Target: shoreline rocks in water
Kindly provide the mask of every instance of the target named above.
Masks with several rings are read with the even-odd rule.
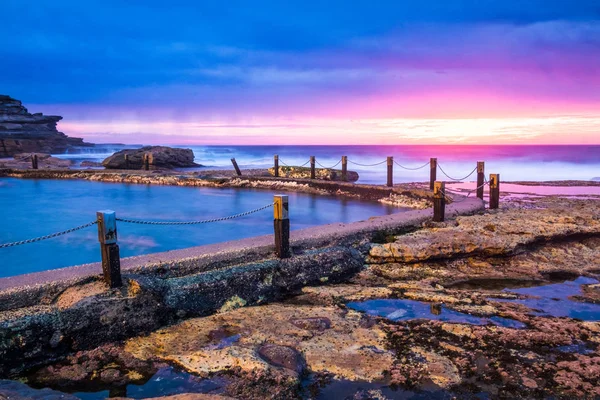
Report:
[[[75,147],[91,147],[95,144],[86,143],[80,138],[69,137],[63,133],[58,131],[56,125],[63,118],[59,116],[50,116],[39,113],[32,114],[23,106],[22,102],[6,95],[0,95],[0,157],[11,157],[17,154],[30,152],[51,153],[64,153]]]
[[[54,157],[49,154],[39,153],[20,153],[14,155],[13,159],[0,159],[0,167],[11,168],[16,168],[20,169],[23,168],[27,169],[32,168],[32,157],[37,154],[38,160],[38,169],[69,169],[72,164],[70,160],[62,159]]]
[[[310,179],[311,175],[311,169],[307,167],[289,166],[279,166],[279,177],[298,179]],[[342,181],[342,171],[329,168],[315,168],[315,178],[321,180],[338,181]],[[356,182],[359,178],[359,174],[354,171],[347,171],[347,182]],[[275,176],[275,170],[273,166],[268,170],[271,176]]]
[[[202,165],[194,163],[194,155],[192,149],[187,149],[173,148],[165,146],[147,146],[137,149],[129,149],[118,151],[104,160],[101,164],[108,169],[142,169],[145,155],[149,156],[149,165],[150,169],[169,168],[201,167]]]

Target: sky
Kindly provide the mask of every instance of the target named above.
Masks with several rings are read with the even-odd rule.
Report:
[[[22,100],[31,112],[62,115],[60,131],[97,143],[196,144],[600,144],[600,2],[596,0],[378,0],[362,1],[200,0],[37,0],[34,4],[17,0],[0,0],[0,92]]]

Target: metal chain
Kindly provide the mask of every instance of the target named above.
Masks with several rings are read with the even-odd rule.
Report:
[[[339,161],[334,165],[330,167],[327,167],[323,165],[316,160],[315,159],[316,164],[320,166],[321,168],[326,169],[332,169],[338,166],[341,162],[341,160]]]
[[[419,170],[427,166],[428,165],[430,165],[430,163],[429,161],[423,165],[419,167],[416,168],[406,167],[400,164],[394,160],[394,163],[398,166],[406,170]]]
[[[238,214],[233,215],[225,217],[216,218],[207,220],[193,221],[153,221],[135,220],[123,218],[116,218],[116,220],[121,222],[138,224],[153,225],[189,225],[209,223],[222,221],[229,220],[249,215],[253,213],[258,212],[273,206],[276,203],[270,203],[270,204],[263,206],[259,208]]]
[[[293,167],[289,165],[284,162],[280,159],[279,158],[279,162],[283,165],[289,167]],[[308,161],[298,167],[303,167],[309,164],[310,162],[310,158]]]
[[[32,243],[44,240],[49,239],[63,235],[79,230],[89,227],[93,225],[97,224],[97,220],[89,223],[73,228],[63,231],[43,236],[35,238],[14,242],[10,243],[0,244],[0,248],[4,248],[16,246],[25,244]]]
[[[470,177],[477,169],[477,167],[475,167],[473,171],[472,171],[466,176],[460,179],[457,179],[450,176],[445,172],[439,163],[438,162],[438,167],[443,174],[448,178],[455,181],[461,181],[466,179]]]
[[[362,164],[354,162],[350,160],[348,160],[348,162],[355,165],[364,167],[368,167],[377,166],[383,164],[387,162],[387,159],[383,161],[378,163],[372,164]]]
[[[449,198],[454,202],[457,203],[461,202],[465,200],[473,193],[479,189],[489,184],[489,182],[485,181],[483,184],[467,192],[466,196],[462,199],[460,200],[454,200],[453,198]],[[462,193],[457,193],[449,191],[451,190],[446,190],[451,194],[458,195],[462,195]],[[448,199],[448,196],[447,196],[445,191],[442,191],[443,195]]]

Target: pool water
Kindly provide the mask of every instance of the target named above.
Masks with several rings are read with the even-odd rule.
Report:
[[[264,190],[204,188],[105,183],[73,180],[36,180],[1,178],[0,183],[0,244],[32,238],[64,230],[94,221],[98,210],[110,209],[116,212],[117,217],[135,219],[169,221],[202,220],[242,213],[272,203],[276,193]],[[141,225],[119,222],[117,226],[122,257],[158,252],[226,241],[273,233],[273,210],[269,208],[245,217],[209,224],[174,226]],[[44,241],[7,248],[0,248],[0,277],[10,276],[99,261],[100,257],[96,225],[82,230]],[[336,222],[347,223],[403,211],[394,207],[375,202],[364,202],[333,197],[294,193],[285,193],[289,195],[291,230]]]

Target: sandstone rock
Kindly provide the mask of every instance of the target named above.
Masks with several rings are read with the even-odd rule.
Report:
[[[19,169],[32,169],[32,157],[37,154],[38,160],[38,169],[68,169],[72,163],[70,160],[62,159],[55,157],[53,157],[49,154],[33,152],[34,153],[23,153],[15,154],[12,159],[4,159],[1,164],[5,167]]]
[[[279,166],[279,176],[281,177],[297,179],[310,179],[311,175],[311,169],[306,167],[286,166]],[[325,168],[315,168],[315,178],[323,180],[338,181],[342,179],[342,170],[337,170]],[[354,171],[347,171],[347,180],[350,182],[356,182],[359,178],[358,173]],[[275,175],[274,167],[269,169],[269,173],[273,176]]]
[[[5,95],[0,95],[0,157],[9,157],[19,153],[28,152],[57,153],[63,153],[72,148],[84,146],[88,147],[94,144],[84,143],[83,139],[68,137],[64,133],[57,131],[56,124],[63,118],[59,116],[47,116],[40,113],[30,114],[20,101]]]
[[[147,146],[139,149],[130,149],[122,150],[105,159],[101,164],[108,169],[143,169],[143,158],[145,154],[149,155],[149,163],[151,169],[164,168],[192,167],[201,166],[195,163],[192,149],[182,149],[163,146]],[[125,155],[128,155],[128,161],[125,160]]]
[[[593,204],[587,206],[568,209],[560,207],[542,210],[527,210],[511,209],[503,212],[457,218],[456,226],[424,229],[412,234],[399,236],[395,242],[372,246],[368,259],[368,263],[416,263],[426,261],[449,259],[474,255],[491,256],[513,255],[521,252],[528,246],[570,236],[581,235],[600,234],[600,209]]]
[[[81,168],[82,167],[103,167],[103,166],[101,162],[97,162],[86,160],[85,160],[80,163]]]
[[[382,379],[385,370],[390,370],[394,360],[394,354],[385,349],[385,334],[377,325],[361,326],[364,316],[358,312],[342,310],[336,307],[273,305],[247,307],[203,318],[191,319],[174,326],[160,330],[148,336],[131,339],[126,342],[125,350],[142,360],[153,359],[175,362],[189,371],[202,374],[210,372],[229,371],[236,367],[246,372],[255,371],[294,371],[297,376],[300,352],[306,362],[306,367],[309,371],[330,373],[342,379],[371,381]],[[230,331],[240,332],[240,340],[225,348],[216,347],[210,334],[226,325]],[[316,327],[312,324],[298,326],[294,321],[328,317],[330,328],[319,330],[320,324]],[[283,352],[282,347],[290,348]]]

